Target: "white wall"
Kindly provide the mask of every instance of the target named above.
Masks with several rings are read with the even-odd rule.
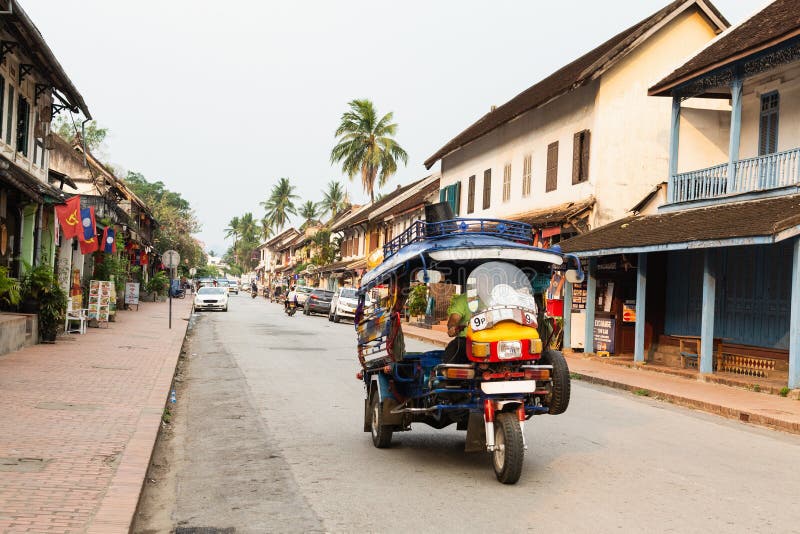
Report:
[[[667,179],[671,99],[647,97],[647,88],[659,80],[716,35],[700,14],[691,11],[680,15],[646,40],[634,51],[598,79],[522,116],[443,158],[441,188],[461,180],[461,216],[467,216],[468,176],[476,175],[475,210],[472,216],[503,217],[578,200],[594,195],[598,201],[590,223],[595,227],[622,217],[657,184]],[[589,181],[572,186],[573,134],[584,129],[591,130]],[[545,193],[547,145],[557,140],[559,144],[558,190]],[[522,198],[522,171],[524,155],[532,153],[532,195]],[[490,210],[482,210],[483,170],[492,168],[492,193]],[[503,168],[508,161],[512,163],[511,200],[502,202]]]
[[[778,90],[779,96],[778,151],[782,151],[800,147],[800,64],[792,64],[745,81],[743,90],[742,111],[742,131],[740,139],[740,159],[758,156],[758,149],[760,110],[760,99],[762,94]]]

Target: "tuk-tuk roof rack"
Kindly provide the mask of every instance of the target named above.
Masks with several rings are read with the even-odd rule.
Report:
[[[395,254],[404,247],[414,243],[426,240],[433,240],[461,234],[482,235],[497,237],[513,242],[528,245],[532,245],[532,226],[525,223],[496,219],[460,218],[456,219],[434,222],[416,221],[402,233],[384,245],[383,250],[385,260]]]

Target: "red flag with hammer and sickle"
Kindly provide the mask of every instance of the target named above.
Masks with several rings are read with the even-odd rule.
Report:
[[[65,204],[56,206],[55,209],[57,216],[63,230],[64,237],[70,239],[78,236],[82,232],[82,228],[80,218],[80,196],[77,195],[67,200]]]

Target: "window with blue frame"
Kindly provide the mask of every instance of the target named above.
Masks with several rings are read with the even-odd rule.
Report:
[[[460,208],[460,181],[440,189],[440,193],[439,198],[440,202],[447,202],[450,206],[453,212],[454,216],[459,216]]]
[[[759,156],[770,154],[777,152],[778,123],[779,107],[779,95],[777,90],[769,93],[761,95],[761,100],[759,130]]]

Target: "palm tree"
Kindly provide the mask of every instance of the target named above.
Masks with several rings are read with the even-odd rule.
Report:
[[[311,200],[307,201],[300,207],[299,214],[304,220],[302,228],[306,227],[317,220],[319,216],[319,206]]]
[[[339,212],[346,208],[347,200],[347,196],[341,184],[337,181],[330,181],[327,187],[327,190],[323,191],[323,198],[319,205],[321,209],[321,214],[329,213],[331,218],[334,219]]]
[[[234,237],[235,242],[239,233],[240,221],[239,217],[233,217],[228,224],[228,226],[225,230],[225,238]]]
[[[274,234],[274,230],[272,222],[268,216],[264,216],[260,221],[261,227],[261,237],[265,240],[269,240]]]
[[[342,115],[340,124],[335,133],[338,142],[331,152],[331,163],[341,163],[343,172],[351,179],[360,172],[363,187],[374,203],[374,186],[377,177],[379,187],[384,185],[396,171],[398,160],[407,165],[408,155],[393,138],[397,130],[397,123],[392,123],[393,115],[392,111],[379,118],[372,102],[366,99],[349,101],[350,110]]]
[[[294,199],[301,198],[294,193],[295,187],[291,185],[288,178],[280,178],[278,183],[273,186],[269,197],[266,201],[261,202],[261,206],[265,208],[267,217],[272,223],[273,227],[277,230],[281,230],[287,224],[289,215],[296,215],[297,212],[294,203]]]
[[[243,240],[251,241],[255,240],[260,232],[256,222],[251,212],[246,212],[241,218],[239,222],[239,234]]]

